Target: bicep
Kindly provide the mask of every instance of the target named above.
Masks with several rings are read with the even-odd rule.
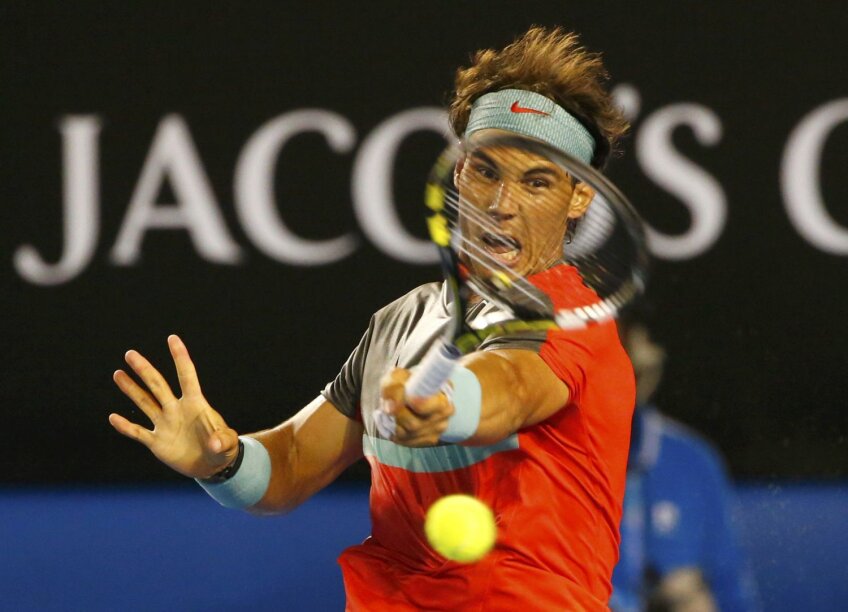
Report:
[[[567,385],[559,379],[538,354],[532,351],[519,349],[501,349],[474,353],[463,359],[463,365],[473,371],[480,382],[483,392],[481,421],[472,443],[487,443],[499,440],[524,427],[534,425],[548,418],[568,403],[570,395]]]
[[[289,510],[295,507],[332,482],[348,467],[362,457],[362,442],[363,428],[361,423],[345,416],[328,400],[320,396],[278,427],[253,435],[268,449],[272,459],[272,478],[267,493],[256,507],[260,510]]]

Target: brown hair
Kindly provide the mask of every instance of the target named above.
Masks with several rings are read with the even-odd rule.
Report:
[[[548,97],[577,118],[592,135],[596,143],[592,165],[600,168],[604,166],[611,153],[616,152],[618,140],[630,129],[628,123],[613,103],[605,84],[609,77],[599,54],[587,52],[579,43],[578,36],[559,27],[548,29],[534,25],[524,34],[500,51],[489,49],[477,51],[472,57],[472,65],[457,69],[455,81],[455,92],[449,108],[450,125],[458,138],[463,135],[468,122],[472,103],[484,94],[505,89],[518,89],[532,91]]]

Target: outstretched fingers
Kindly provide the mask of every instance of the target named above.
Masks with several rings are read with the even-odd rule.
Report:
[[[113,428],[126,437],[133,439],[150,448],[154,441],[154,433],[136,424],[132,423],[120,415],[114,413],[109,415],[109,421]]]
[[[125,355],[125,359],[127,363],[142,380],[160,405],[164,406],[176,400],[167,382],[164,378],[152,365],[149,361],[136,351],[130,350]]]
[[[181,389],[184,396],[201,395],[201,390],[195,367],[189,355],[187,348],[180,338],[176,335],[170,335],[168,338],[168,343],[171,354],[175,364]]]
[[[146,391],[139,386],[128,374],[121,370],[116,370],[113,375],[113,380],[122,392],[155,424],[161,415],[161,407],[157,401]]]

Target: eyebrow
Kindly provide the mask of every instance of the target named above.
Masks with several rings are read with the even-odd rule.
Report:
[[[478,150],[475,150],[470,153],[471,158],[477,158],[493,167],[498,168],[498,165],[488,155],[483,152]]]
[[[561,174],[552,169],[553,168],[539,166],[530,169],[524,172],[524,176],[539,174],[547,175],[551,176],[555,178],[561,178]]]
[[[527,176],[535,174],[539,174],[548,175],[557,178],[561,177],[560,173],[548,166],[535,166],[530,168],[523,173],[523,176]],[[487,164],[499,170],[500,170],[500,166],[488,155],[484,151],[476,150],[470,153],[471,158],[477,158]]]

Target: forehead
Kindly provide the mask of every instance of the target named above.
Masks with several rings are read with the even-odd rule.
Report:
[[[470,158],[478,158],[499,165],[509,165],[518,168],[527,169],[533,167],[547,168],[553,170],[558,169],[557,164],[541,154],[518,147],[514,147],[501,144],[487,144],[493,137],[502,136],[516,136],[511,132],[499,129],[485,129],[473,133],[466,142],[467,154]]]

